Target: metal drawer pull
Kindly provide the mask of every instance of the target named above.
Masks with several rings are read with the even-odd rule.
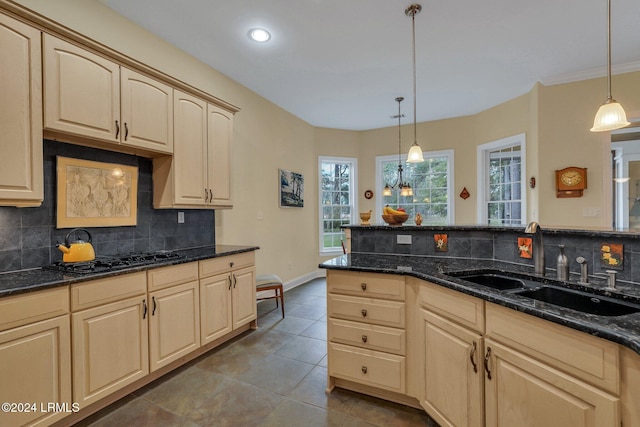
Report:
[[[366,335],[362,335],[362,339],[363,343],[367,343],[368,337]]]
[[[490,381],[492,379],[491,370],[490,372],[489,365],[489,361],[491,353],[491,348],[489,347],[488,346],[487,351],[484,360],[484,366],[485,370],[487,373],[487,377]]]
[[[143,319],[146,319],[147,312],[147,308],[146,299],[143,299]]]
[[[477,365],[475,359],[475,355],[477,351],[477,345],[475,341],[474,340],[472,350],[470,354],[470,360],[473,366],[474,372],[475,373],[479,372],[478,371]]]
[[[152,297],[153,307],[152,312],[152,316],[155,316],[155,312],[156,312],[157,305],[156,301],[155,296]]]
[[[361,370],[363,374],[367,374],[367,368],[366,366],[362,366],[361,369]]]
[[[124,140],[127,141],[128,135],[128,131],[129,133],[127,123],[126,121],[124,124],[125,129],[125,133]]]
[[[361,282],[361,289],[364,291],[366,291],[367,287],[367,284],[363,282],[362,284]]]
[[[367,311],[366,309],[362,309],[361,312],[362,316],[365,317],[367,316]]]
[[[116,131],[115,138],[116,139],[118,139],[119,138],[120,128],[118,120],[115,120]]]

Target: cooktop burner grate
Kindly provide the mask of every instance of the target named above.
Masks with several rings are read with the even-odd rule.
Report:
[[[184,258],[182,254],[176,252],[159,251],[161,252],[132,254],[119,257],[98,257],[94,260],[85,262],[55,262],[50,265],[43,267],[45,269],[65,272],[69,273],[86,274],[97,273],[118,270],[126,268],[152,264],[159,261],[164,261]]]

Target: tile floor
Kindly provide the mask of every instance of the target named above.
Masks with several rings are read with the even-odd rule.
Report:
[[[83,421],[77,425],[94,427],[115,426],[184,426],[247,427],[251,426],[304,427],[338,426],[349,427],[382,426],[438,426],[422,411],[340,389],[325,393],[327,371],[326,348],[326,280],[317,279],[285,292],[286,319],[282,319],[280,310],[275,308],[275,300],[268,300],[258,304],[258,330],[248,332],[206,354]]]

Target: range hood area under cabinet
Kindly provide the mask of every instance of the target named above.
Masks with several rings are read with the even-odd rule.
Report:
[[[4,103],[0,107],[0,121],[3,125],[0,146],[3,165],[0,169],[0,206],[41,206],[44,197],[43,138],[154,158],[154,208],[208,209],[231,208],[230,181],[230,153],[233,130],[233,115],[238,108],[86,38],[45,18],[20,9],[20,14],[32,21],[28,23],[3,5],[0,15],[0,41],[4,48],[0,55],[8,71],[0,83]]]

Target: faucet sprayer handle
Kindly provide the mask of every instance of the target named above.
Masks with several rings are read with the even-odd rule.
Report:
[[[586,263],[586,259],[583,257],[580,256],[576,258],[576,262],[580,264],[584,264]]]

